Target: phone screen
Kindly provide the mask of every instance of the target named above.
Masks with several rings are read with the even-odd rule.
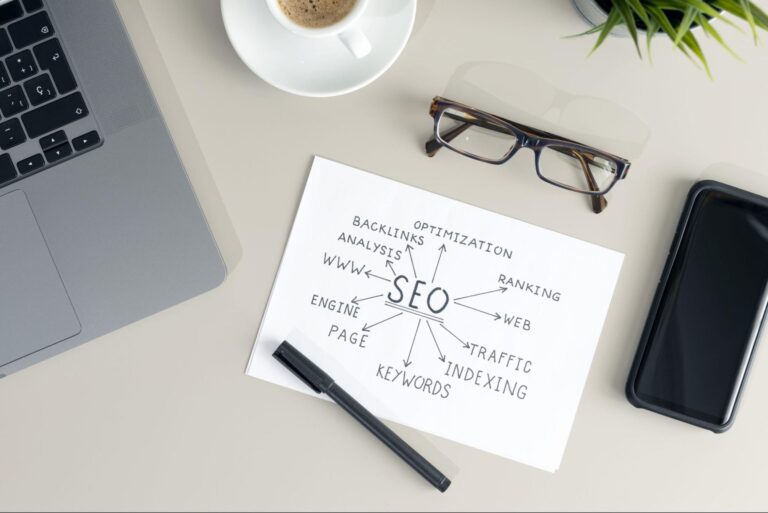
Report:
[[[766,307],[768,275],[768,209],[731,194],[711,189],[704,189],[696,197],[664,290],[658,304],[657,314],[650,327],[647,342],[634,383],[635,393],[644,401],[712,424],[723,425],[730,421]]]

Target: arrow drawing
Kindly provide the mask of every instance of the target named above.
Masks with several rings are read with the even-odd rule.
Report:
[[[384,281],[391,282],[391,280],[387,278],[379,276],[373,273],[369,270],[364,273],[369,279],[372,277],[377,278]]]
[[[489,316],[494,317],[494,320],[499,320],[502,316],[496,312],[492,313],[473,307],[459,303],[455,300],[454,299],[454,304]]]
[[[470,348],[470,345],[466,342],[464,341],[448,329],[444,324],[440,324],[440,326],[457,340],[462,343],[462,344],[465,349]]]
[[[436,275],[440,262],[443,252],[445,252],[447,248],[446,247],[444,243],[439,249],[440,251],[436,265],[433,273],[432,282],[434,283]]]
[[[402,315],[402,312],[390,317],[385,319],[381,321],[375,323],[369,326],[366,322],[361,330],[367,332],[372,328],[390,320]]]
[[[385,265],[390,268],[394,276],[397,276],[397,274],[395,270],[394,271],[393,263],[391,260],[387,260]]]
[[[428,327],[430,333],[437,348],[438,352],[440,355],[439,360],[443,362],[445,362],[446,357],[443,354],[440,348],[430,324],[430,323],[427,319],[426,323]]]
[[[418,278],[417,275],[416,271],[412,254],[412,250],[413,248],[409,244],[406,246],[406,250],[408,253],[410,258],[410,262],[411,262],[414,275],[414,278]]]
[[[470,298],[479,296],[493,293],[500,292],[504,293],[508,290],[507,287],[499,287],[499,288],[492,290],[469,295],[461,297],[455,298],[455,301]]]
[[[377,295],[360,299],[358,299],[356,295],[351,301],[352,304],[358,305],[360,302],[384,296],[382,295],[384,294],[381,294]]]
[[[410,347],[407,359],[403,360],[404,366],[407,367],[412,363],[411,358],[412,351],[414,346],[415,342],[421,322],[421,319],[419,319],[417,325],[414,335],[412,343]]]

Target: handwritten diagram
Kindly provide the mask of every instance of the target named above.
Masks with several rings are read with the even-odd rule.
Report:
[[[533,362],[505,351],[496,351],[485,345],[467,342],[466,337],[455,332],[460,331],[454,324],[463,324],[464,320],[450,321],[456,309],[464,309],[477,317],[474,322],[497,322],[526,332],[532,329],[531,319],[500,312],[505,310],[492,301],[507,292],[508,285],[454,296],[453,291],[460,290],[448,272],[438,276],[442,261],[451,259],[447,246],[428,233],[413,237],[410,231],[397,227],[395,234],[417,241],[418,247],[407,244],[401,249],[393,248],[392,256],[400,261],[376,258],[373,264],[356,261],[347,254],[322,252],[322,262],[328,271],[359,277],[362,292],[345,302],[322,293],[313,293],[310,304],[319,308],[340,311],[356,322],[332,321],[325,336],[366,349],[370,338],[379,338],[380,327],[388,324],[391,329],[382,336],[392,343],[402,345],[402,366],[397,362],[377,363],[377,376],[385,381],[398,382],[408,388],[448,398],[453,387],[467,382],[466,377],[482,376],[490,390],[524,400],[529,389],[526,384],[483,372],[458,362],[477,353],[478,358],[496,360],[500,355],[507,359],[506,364],[520,364],[516,371],[524,375],[533,372]],[[431,357],[445,364],[438,375],[433,366],[429,366],[427,376],[405,371],[415,362],[414,349],[419,343],[434,348]],[[392,226],[354,215],[350,228],[382,231],[377,227],[386,226],[384,233],[391,233]],[[354,242],[353,247],[367,246],[368,240],[363,240],[346,229],[336,237],[337,241]],[[530,283],[512,279],[513,284],[535,290]],[[545,295],[559,301],[561,294],[543,289]],[[506,284],[507,278],[501,273],[498,280]],[[423,223],[413,223],[417,229],[423,229]],[[380,265],[381,270],[370,269],[370,265]],[[386,307],[372,310],[371,305]],[[511,256],[513,251],[501,252]],[[384,312],[376,317],[376,310]],[[372,290],[379,293],[368,295]]]
[[[350,394],[367,400],[375,414],[551,471],[558,467],[623,257],[615,252],[316,157],[247,370],[248,374],[308,393],[306,387],[270,358],[272,350],[286,338],[340,381]]]

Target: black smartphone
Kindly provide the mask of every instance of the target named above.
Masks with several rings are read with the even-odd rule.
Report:
[[[694,185],[689,194],[641,339],[626,386],[627,397],[632,404],[720,433],[731,426],[765,316],[768,291],[768,199],[718,182],[704,181]]]

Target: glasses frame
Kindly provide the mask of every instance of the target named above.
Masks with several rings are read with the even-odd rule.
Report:
[[[541,180],[557,187],[590,196],[594,212],[601,213],[608,204],[604,197],[615,185],[618,181],[626,178],[631,164],[628,160],[598,149],[552,133],[530,127],[439,96],[433,99],[429,113],[434,119],[433,137],[424,145],[428,157],[433,157],[442,146],[455,152],[478,161],[496,165],[500,165],[511,159],[521,148],[528,148],[534,152],[536,173]],[[506,154],[498,159],[485,158],[462,150],[451,145],[451,141],[473,125],[516,137],[515,142]],[[550,179],[542,174],[540,165],[541,153],[546,147],[574,158],[580,163],[590,190],[583,190]],[[614,164],[617,168],[612,181],[606,188],[600,189],[588,164],[598,158],[606,160]],[[461,111],[475,118],[471,121],[460,118],[451,118],[463,124],[441,134],[438,129],[441,119],[449,108]]]

